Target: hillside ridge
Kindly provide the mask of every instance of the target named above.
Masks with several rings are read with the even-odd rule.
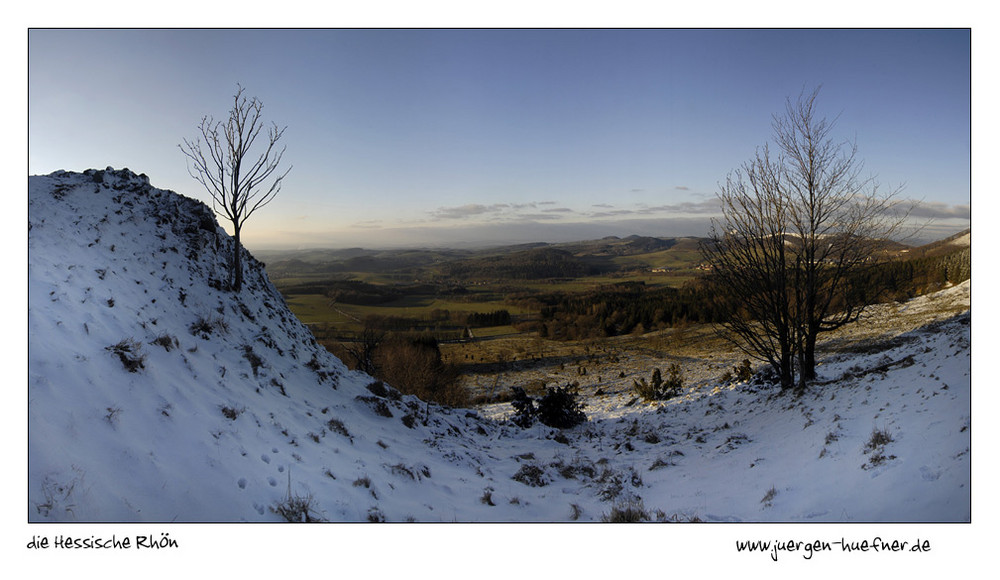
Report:
[[[901,337],[842,346],[820,366],[820,380],[800,397],[790,397],[761,379],[739,382],[707,376],[685,384],[682,394],[671,401],[643,403],[626,391],[585,399],[586,423],[567,429],[514,426],[507,409],[453,409],[423,402],[348,368],[325,350],[290,312],[260,263],[247,253],[243,293],[227,291],[228,252],[233,243],[205,204],[150,185],[145,175],[110,168],[28,177],[28,521],[96,522],[389,521],[393,522],[600,521],[629,506],[653,521],[968,521],[970,517],[969,281],[899,306],[896,312],[928,321]],[[873,425],[886,429],[890,439],[869,450]]]

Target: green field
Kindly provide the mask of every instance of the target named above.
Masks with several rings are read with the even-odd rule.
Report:
[[[521,247],[481,251],[431,250],[372,251],[364,250],[314,250],[298,252],[267,252],[264,256],[271,281],[285,296],[291,311],[301,320],[326,336],[352,336],[362,330],[368,318],[405,319],[415,329],[439,329],[442,335],[450,337],[464,328],[463,319],[473,313],[487,314],[505,309],[516,322],[535,318],[539,313],[526,306],[523,298],[535,295],[576,295],[623,283],[641,283],[647,288],[679,287],[698,276],[695,266],[702,259],[696,243],[688,239],[635,238],[622,240],[610,239],[559,245],[526,251]],[[551,260],[557,258],[554,268],[591,271],[589,275],[559,277],[555,270],[550,278],[539,277],[539,267],[532,260]],[[359,283],[360,293],[369,292],[369,301],[363,295],[335,301],[337,283],[341,289],[345,283]],[[514,325],[473,329],[476,338],[517,333]],[[653,272],[653,268],[667,268],[667,272]],[[458,275],[462,271],[475,274]]]

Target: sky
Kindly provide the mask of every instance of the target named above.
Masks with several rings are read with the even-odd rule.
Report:
[[[285,127],[283,167],[292,166],[275,201],[249,219],[242,235],[250,250],[317,247],[437,245],[485,245],[541,241],[554,242],[636,234],[666,236],[706,235],[720,183],[772,137],[771,116],[784,110],[786,100],[819,87],[818,114],[836,120],[835,137],[855,141],[866,173],[875,175],[885,191],[903,187],[900,196],[922,202],[914,216],[931,221],[922,235],[934,239],[969,227],[971,215],[971,33],[967,29],[57,29],[28,30],[28,175],[113,166],[149,175],[152,185],[210,202],[209,194],[191,177],[179,143],[195,138],[203,115],[225,119],[238,84],[262,101],[265,120]]]

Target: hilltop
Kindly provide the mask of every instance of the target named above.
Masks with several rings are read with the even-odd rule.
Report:
[[[144,175],[110,169],[29,177],[28,298],[28,521],[152,522],[325,520],[330,521],[599,521],[631,507],[650,520],[745,522],[969,521],[971,517],[970,282],[902,304],[877,308],[858,327],[865,335],[842,334],[824,353],[819,379],[801,398],[783,394],[759,377],[742,383],[693,372],[680,397],[663,403],[638,403],[625,391],[585,394],[586,423],[563,431],[536,424],[523,430],[509,422],[510,405],[459,410],[426,403],[347,368],[318,344],[309,330],[290,313],[262,263],[247,254],[244,292],[237,296],[225,289],[227,254],[232,242],[204,204],[152,186]],[[880,329],[875,321],[905,319],[909,326]]]

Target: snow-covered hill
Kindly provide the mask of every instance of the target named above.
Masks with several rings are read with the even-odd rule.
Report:
[[[969,282],[933,298],[965,304],[963,310],[884,342],[829,357],[820,368],[821,381],[798,399],[767,386],[702,384],[682,398],[660,405],[639,405],[591,414],[589,422],[562,432],[539,425],[526,429],[470,411],[429,405],[348,369],[320,346],[288,310],[260,263],[248,256],[244,291],[238,296],[225,290],[229,239],[205,204],[151,187],[146,176],[110,169],[29,177],[28,521],[283,521],[281,507],[299,507],[298,517],[335,521],[597,521],[626,506],[641,510],[653,521],[968,521],[970,517],[970,341]]]

